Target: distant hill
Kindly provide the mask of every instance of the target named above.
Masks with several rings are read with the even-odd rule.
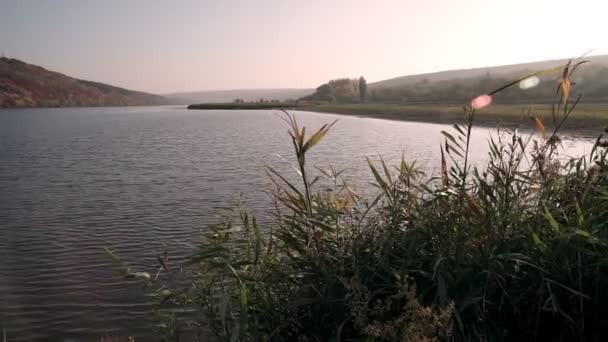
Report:
[[[25,107],[66,107],[89,106],[125,106],[148,105],[160,105],[169,104],[170,100],[161,96],[121,88],[101,83],[76,79],[59,73],[47,70],[39,66],[29,64],[16,59],[0,57],[0,108]]]
[[[445,71],[423,74],[403,76],[367,84],[366,102],[445,103],[463,103],[474,97],[491,91],[531,73],[545,69],[565,65],[569,60],[562,59],[510,65]],[[583,102],[608,102],[608,54],[582,58],[589,62],[580,66],[573,77],[573,94],[583,94]],[[536,102],[540,103],[552,101],[560,73],[556,71],[539,77],[540,83],[536,88],[523,90],[514,86],[494,96],[494,101],[501,103]],[[359,90],[356,79],[343,78],[330,81],[318,87],[314,93],[304,98],[311,100],[345,102],[359,102]]]
[[[493,90],[509,82],[534,72],[548,68],[563,65],[569,61],[566,59],[519,64],[459,70],[453,70],[417,75],[404,76],[368,84],[368,97],[370,101],[387,102],[397,101],[414,103],[435,102],[457,102],[468,101],[473,97]],[[608,102],[608,54],[582,58],[589,63],[580,66],[574,76],[573,94],[583,94],[583,102]],[[559,71],[551,74],[540,76],[541,82],[538,87],[527,90],[522,90],[517,87],[512,87],[494,97],[497,102],[510,103],[534,101],[539,102],[550,102],[555,93],[556,81],[559,77]]]
[[[164,95],[165,97],[182,104],[205,103],[220,103],[231,102],[238,98],[247,102],[256,101],[262,99],[283,101],[291,99],[297,99],[306,95],[313,93],[315,89],[291,89],[251,89],[229,90],[204,91],[196,92],[188,92],[168,94]]]
[[[487,75],[505,77],[519,77],[527,73],[552,67],[567,63],[569,59],[560,59],[556,60],[551,60],[509,65],[466,69],[450,70],[430,73],[404,76],[389,79],[368,84],[368,88],[397,87],[411,85],[423,81],[433,82],[481,77]],[[591,65],[598,65],[608,67],[608,55],[599,55],[597,56],[585,57],[584,60],[591,62]]]

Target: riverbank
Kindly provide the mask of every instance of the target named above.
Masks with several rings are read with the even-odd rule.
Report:
[[[464,116],[462,105],[450,104],[399,104],[366,103],[362,104],[321,104],[313,106],[304,106],[296,109],[300,110],[314,112],[350,115],[394,120],[452,124],[456,121],[461,120]],[[544,104],[531,106],[522,104],[496,104],[478,111],[476,117],[476,122],[481,125],[493,127],[500,123],[507,125],[516,125],[529,122],[529,115],[539,115],[543,117],[546,124],[550,127],[551,117],[551,105]],[[571,119],[566,124],[564,128],[571,129],[585,129],[603,127],[608,124],[608,104],[579,104]]]
[[[192,110],[250,110],[273,109],[292,109],[296,108],[299,109],[302,107],[313,107],[309,104],[302,105],[291,102],[265,102],[261,103],[214,103],[192,104],[187,107],[187,109]]]

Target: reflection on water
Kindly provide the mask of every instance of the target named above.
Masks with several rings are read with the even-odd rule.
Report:
[[[152,262],[164,243],[191,241],[205,225],[216,222],[218,209],[234,203],[242,193],[242,204],[261,216],[269,208],[268,185],[263,166],[270,165],[290,176],[296,173],[276,153],[293,162],[285,124],[273,111],[189,111],[172,108],[117,108],[0,110],[0,325],[6,329],[9,341],[70,338],[98,341],[100,335],[107,333],[125,333],[143,335],[152,331],[150,318],[151,302],[135,282],[126,287],[102,247],[109,247],[127,258]],[[310,156],[310,162],[320,166],[333,165],[338,169],[345,169],[351,183],[361,192],[368,190],[371,179],[364,158],[382,155],[389,162],[396,162],[403,154],[432,173],[439,168],[440,131],[448,126],[307,113],[296,113],[301,123],[314,128],[339,118],[339,122],[327,138]],[[489,129],[476,128],[471,146],[473,160],[486,159]],[[565,154],[579,154],[590,150],[592,137],[576,135],[564,140]],[[189,252],[181,247],[170,249],[174,262]]]

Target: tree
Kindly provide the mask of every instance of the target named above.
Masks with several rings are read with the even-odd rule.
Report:
[[[333,88],[336,101],[341,102],[351,102],[358,97],[357,79],[342,78],[329,81],[328,84]]]
[[[342,78],[338,79],[334,79],[318,87],[314,93],[308,96],[300,98],[303,100],[312,100],[345,103],[349,103],[356,102],[360,96],[359,79],[353,78],[354,79],[346,78]],[[367,88],[366,86],[365,86],[365,93]]]
[[[366,97],[367,93],[367,84],[365,79],[362,75],[359,79],[358,85],[359,87],[359,94],[361,101],[361,102],[365,102]]]
[[[335,91],[333,86],[328,83],[325,83],[317,88],[315,95],[316,99],[323,101],[327,101],[331,102],[335,101]]]

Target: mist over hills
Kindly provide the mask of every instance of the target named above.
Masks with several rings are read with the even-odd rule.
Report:
[[[189,92],[166,94],[163,96],[181,104],[202,103],[212,103],[231,102],[237,99],[241,99],[247,102],[259,101],[260,99],[269,100],[276,100],[283,101],[291,99],[297,99],[306,95],[313,93],[314,89],[275,88],[277,89],[246,89],[224,90]]]

